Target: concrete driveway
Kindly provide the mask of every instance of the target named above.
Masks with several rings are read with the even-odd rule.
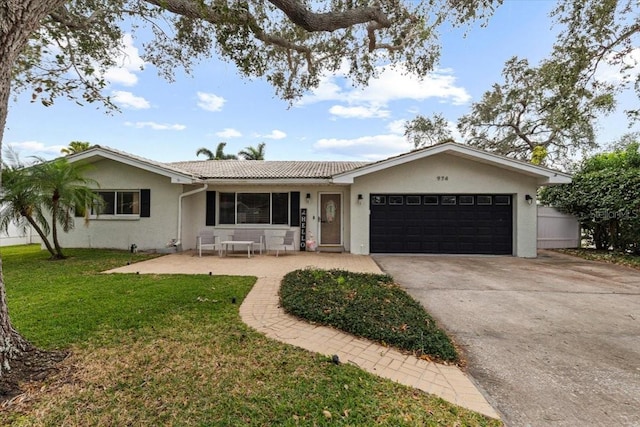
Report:
[[[373,257],[383,270],[390,274],[434,315],[462,348],[468,363],[468,371],[487,395],[489,402],[500,412],[507,426],[640,426],[640,271],[618,266],[588,261],[543,251],[537,259],[522,259],[511,257],[407,256],[382,255]]]

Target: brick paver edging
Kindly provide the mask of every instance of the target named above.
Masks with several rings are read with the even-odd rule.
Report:
[[[247,324],[271,338],[315,352],[330,355],[336,354],[343,361],[354,364],[369,372],[405,385],[413,387],[438,396],[448,401],[488,416],[499,419],[498,414],[470,380],[458,367],[433,363],[351,335],[328,327],[312,325],[286,314],[279,305],[278,291],[282,278],[264,277],[258,280],[240,307],[241,318]]]

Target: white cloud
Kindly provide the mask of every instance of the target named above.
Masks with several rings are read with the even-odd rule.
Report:
[[[36,141],[23,141],[21,142],[9,142],[7,145],[18,154],[20,158],[24,161],[24,156],[41,155],[52,155],[50,154],[60,155],[60,150],[68,146],[64,145],[50,145],[48,146],[43,143]]]
[[[223,105],[226,101],[224,98],[211,93],[197,92],[198,101],[197,105],[201,108],[207,111],[217,112],[222,110]]]
[[[381,135],[367,136],[351,139],[343,139],[331,138],[321,139],[316,142],[313,147],[317,150],[332,155],[339,155],[357,158],[362,158],[370,160],[378,160],[409,151],[413,148],[409,142],[401,135],[395,134],[383,134]]]
[[[144,122],[125,122],[125,125],[128,126],[134,127],[139,129],[144,128],[149,128],[155,130],[171,130],[180,131],[186,129],[186,125],[176,124],[172,124],[158,123],[150,121]]]
[[[242,133],[235,129],[231,128],[226,128],[223,130],[215,133],[216,136],[222,138],[237,138],[242,136]]]
[[[138,48],[134,47],[132,35],[126,33],[122,39],[122,45],[114,60],[118,65],[105,71],[104,77],[107,81],[125,86],[133,86],[138,83],[138,78],[135,73],[141,71],[145,64],[143,60],[139,55]]]
[[[606,82],[615,84],[618,83],[627,83],[640,73],[640,48],[635,48],[626,55],[618,59],[613,53],[599,66],[595,75],[596,79]]]
[[[338,105],[334,105],[329,109],[329,113],[336,116],[344,118],[360,118],[364,119],[371,118],[385,118],[390,116],[390,111],[386,109],[381,109],[380,107],[372,105],[368,106],[355,106],[349,107]]]
[[[142,97],[135,96],[133,93],[126,91],[112,91],[112,97],[113,101],[124,108],[135,109],[146,109],[150,108],[150,104],[147,100]]]
[[[337,110],[335,106],[329,111],[333,114],[359,111],[348,109],[354,106],[372,110],[384,112],[386,107],[390,102],[400,100],[409,100],[422,101],[426,99],[433,98],[456,105],[462,105],[468,103],[472,98],[465,88],[456,85],[456,79],[452,69],[438,69],[422,78],[414,74],[409,74],[403,64],[394,66],[388,65],[378,68],[378,77],[371,79],[366,87],[360,88],[346,87],[345,72],[341,70],[330,76],[325,76],[321,79],[319,87],[303,98],[297,105],[301,106],[324,101],[341,101],[349,106]],[[380,117],[373,114],[371,117]]]
[[[391,133],[400,135],[404,135],[405,127],[407,121],[403,119],[399,119],[401,120],[396,120],[391,122],[387,124],[387,128]]]
[[[286,138],[287,134],[284,132],[280,130],[275,129],[271,131],[271,133],[264,135],[257,135],[257,137],[261,137],[267,139],[279,140],[282,139]]]

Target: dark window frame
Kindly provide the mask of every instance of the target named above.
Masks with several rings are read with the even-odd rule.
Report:
[[[247,226],[270,226],[287,225],[291,224],[291,206],[294,201],[290,192],[265,192],[220,192],[218,200],[218,225]],[[263,206],[250,205],[251,199],[258,200],[265,195],[268,196],[268,201],[263,199],[262,203],[268,203],[268,212],[258,212],[265,207]],[[224,206],[232,202],[229,199],[233,194],[233,213]],[[255,210],[252,212],[239,212],[243,204],[249,210]],[[279,210],[274,217],[274,203],[283,203],[275,208]],[[261,217],[269,219],[265,221],[252,221],[252,219],[260,219]],[[244,214],[246,219],[241,222],[242,214]],[[286,203],[283,199],[286,194]],[[275,201],[274,196],[279,200]]]
[[[422,196],[418,195],[406,195],[405,200],[407,205],[411,206],[420,205],[422,204]],[[417,198],[417,202],[410,202],[410,200],[416,200]]]
[[[404,201],[404,196],[402,195],[389,195],[388,198],[388,203],[389,205],[400,206],[405,204]],[[397,202],[392,201],[392,198],[399,198],[399,202],[395,201]]]
[[[113,218],[121,217],[122,218],[138,218],[142,216],[143,210],[143,197],[141,189],[135,190],[117,190],[102,189],[93,191],[99,197],[103,200],[96,200],[95,204],[91,206],[89,218],[95,219],[100,217]],[[131,212],[123,212],[126,204],[131,206]],[[132,200],[128,203],[123,199],[128,196],[132,196]],[[110,198],[105,196],[110,194]]]
[[[457,201],[457,196],[453,195],[444,195],[440,197],[440,204],[444,206],[452,206],[457,205],[458,199]],[[446,197],[447,198],[452,198],[452,202],[447,201]]]

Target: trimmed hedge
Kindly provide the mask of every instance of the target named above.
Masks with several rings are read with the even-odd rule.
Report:
[[[458,357],[454,346],[446,334],[436,326],[434,319],[428,314],[420,304],[394,283],[390,276],[364,273],[356,273],[340,270],[303,269],[291,272],[284,277],[280,291],[280,303],[287,313],[309,321],[337,328],[349,333],[401,349],[447,361],[457,361]]]

